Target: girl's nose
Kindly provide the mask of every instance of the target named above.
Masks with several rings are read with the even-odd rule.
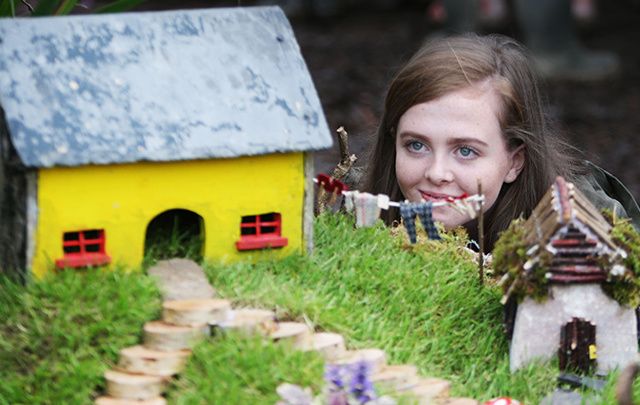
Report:
[[[447,161],[446,157],[440,157],[434,156],[433,159],[426,169],[425,173],[425,177],[432,183],[437,185],[444,184],[454,181],[454,176],[449,163]]]

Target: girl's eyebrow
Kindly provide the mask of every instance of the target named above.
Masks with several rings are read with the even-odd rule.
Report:
[[[487,143],[477,138],[469,137],[460,137],[458,138],[451,138],[446,142],[449,144],[478,144],[482,146],[486,147],[490,146]]]
[[[426,139],[429,139],[429,137],[423,134],[411,131],[403,131],[396,135],[400,138],[409,137],[414,137]]]
[[[451,138],[447,140],[447,144],[451,145],[464,144],[476,144],[485,147],[490,146],[485,142],[477,138],[471,137],[454,137],[456,138]],[[429,136],[419,133],[412,131],[403,131],[397,135],[400,138],[411,137],[422,138],[420,139],[430,140]]]

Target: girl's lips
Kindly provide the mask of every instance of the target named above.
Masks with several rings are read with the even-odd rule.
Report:
[[[426,192],[420,191],[422,198],[428,201],[452,201],[456,199],[464,198],[467,194],[463,194],[459,196],[455,196],[447,194],[433,193]]]

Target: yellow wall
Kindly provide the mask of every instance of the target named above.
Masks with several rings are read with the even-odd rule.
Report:
[[[157,215],[167,210],[179,208],[193,211],[203,217],[205,232],[204,257],[232,260],[254,255],[256,251],[238,252],[234,245],[240,234],[240,217],[278,211],[282,216],[282,236],[288,237],[288,246],[281,249],[274,249],[275,254],[284,255],[303,248],[302,221],[304,186],[304,157],[302,153],[292,153],[218,160],[162,163],[143,163],[119,165],[44,169],[39,172],[38,185],[38,212],[34,257],[32,271],[37,276],[42,276],[53,267],[55,260],[63,257],[62,232],[98,228],[106,229],[106,249],[114,264],[121,263],[131,267],[139,266],[143,257],[145,233],[148,224]]]

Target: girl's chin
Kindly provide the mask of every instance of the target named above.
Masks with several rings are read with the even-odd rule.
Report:
[[[455,211],[442,213],[434,210],[433,219],[438,222],[444,226],[445,230],[449,231],[450,230],[463,225],[469,221],[469,218]]]

